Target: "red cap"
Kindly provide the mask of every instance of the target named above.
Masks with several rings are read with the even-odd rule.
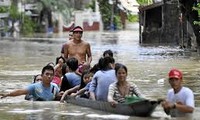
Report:
[[[73,32],[78,31],[83,32],[83,30],[80,26],[77,26],[72,30]]]
[[[182,72],[177,69],[171,69],[169,73],[168,74],[169,78],[173,78],[182,79]]]

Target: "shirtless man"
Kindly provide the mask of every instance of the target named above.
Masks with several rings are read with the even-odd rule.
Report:
[[[79,66],[80,65],[88,65],[86,66],[90,65],[91,61],[92,61],[92,57],[91,53],[90,44],[87,42],[82,40],[81,38],[83,33],[83,29],[79,26],[77,26],[72,30],[73,34],[73,39],[69,41],[65,44],[64,45],[64,57],[66,60],[71,57],[74,57],[78,59]]]

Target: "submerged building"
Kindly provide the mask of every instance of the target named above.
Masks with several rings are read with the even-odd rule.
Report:
[[[139,39],[141,44],[168,45],[174,45],[179,46],[183,48],[196,49],[199,47],[199,27],[198,25],[194,25],[193,23],[196,19],[198,22],[198,15],[197,11],[192,10],[193,5],[196,3],[195,0],[161,0],[163,1],[156,2],[153,4],[145,6],[140,6],[139,9],[139,25],[140,37]]]

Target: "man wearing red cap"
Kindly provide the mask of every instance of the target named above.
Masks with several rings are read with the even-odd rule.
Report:
[[[190,113],[193,113],[194,109],[194,95],[192,90],[187,87],[182,86],[182,80],[183,80],[182,76],[182,72],[176,69],[171,69],[169,73],[168,72],[169,80],[169,84],[171,85],[172,89],[169,90],[167,94],[167,99],[162,102],[161,104],[164,109],[165,113],[172,116],[173,117],[178,117],[183,116],[190,115]]]
[[[74,57],[78,59],[79,65],[86,65],[86,66],[90,65],[91,61],[92,61],[92,57],[91,53],[90,44],[87,42],[82,40],[81,37],[82,39],[83,30],[80,26],[76,26],[72,31],[73,32],[72,36],[73,34],[73,39],[69,41],[65,44],[64,44],[63,48],[64,46],[64,58],[67,59],[71,57]]]

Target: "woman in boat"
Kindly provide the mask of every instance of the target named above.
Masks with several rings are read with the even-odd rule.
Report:
[[[42,77],[41,74],[38,74],[34,76],[34,79],[32,83],[34,83],[42,81]]]
[[[57,57],[56,60],[56,65],[54,67],[55,74],[52,82],[58,85],[59,87],[61,83],[62,72],[62,68],[65,62],[65,61],[64,57],[60,56],[61,57]]]
[[[108,56],[113,58],[113,53],[109,48],[107,51],[106,49],[103,53],[103,57],[108,57]],[[97,63],[89,70],[95,74],[98,70],[100,70],[98,63]]]
[[[98,65],[99,65],[100,70],[97,71],[94,75],[92,79],[91,84],[89,89],[90,93],[90,99],[95,100],[103,101],[107,101],[108,88],[110,84],[116,81],[115,71],[114,68],[115,62],[114,58],[110,57],[103,57],[105,58],[100,58],[99,61]]]
[[[103,53],[103,57],[107,57],[108,56],[113,57],[113,53],[109,48],[107,51],[106,49]]]
[[[128,96],[134,96],[134,95],[138,97],[142,97],[142,96],[138,88],[135,84],[131,83],[130,84],[127,80],[127,77],[128,73],[127,68],[126,66],[118,63],[118,64],[115,65],[115,72],[117,79],[117,81],[113,83],[109,86],[108,97],[107,96],[108,102],[110,102],[113,107],[116,104],[120,103],[124,103],[125,101],[125,97]]]

